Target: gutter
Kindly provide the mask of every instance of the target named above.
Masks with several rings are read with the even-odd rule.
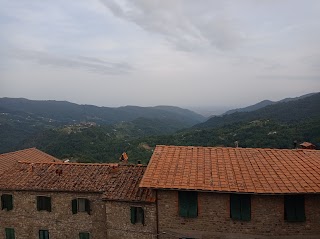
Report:
[[[158,190],[155,190],[156,202],[156,238],[159,239],[159,220],[158,205]]]

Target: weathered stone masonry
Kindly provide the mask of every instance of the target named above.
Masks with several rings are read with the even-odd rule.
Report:
[[[305,204],[306,222],[286,222],[284,219],[284,209],[283,196],[275,195],[251,195],[251,221],[238,221],[230,218],[230,194],[207,192],[198,192],[198,216],[195,218],[184,218],[179,216],[178,192],[170,190],[158,190],[158,196],[157,201],[159,209],[159,225],[160,239],[164,239],[184,237],[209,239],[214,238],[285,238],[289,236],[288,238],[320,238],[320,195],[305,195]]]
[[[43,191],[39,192],[25,191],[3,191],[3,193],[13,194],[13,210],[0,210],[0,238],[5,238],[4,232],[4,228],[15,228],[16,239],[39,238],[39,230],[49,230],[50,239],[60,238],[63,239],[79,238],[79,232],[89,232],[92,239],[93,238],[106,238],[106,229],[105,225],[106,217],[105,209],[106,205],[101,199],[101,194],[97,193],[76,193],[54,192],[47,192]],[[90,200],[90,204],[91,210],[90,215],[86,212],[79,212],[72,215],[71,200],[77,198],[86,198]],[[52,204],[52,211],[37,211],[37,207],[36,196],[50,196]]]

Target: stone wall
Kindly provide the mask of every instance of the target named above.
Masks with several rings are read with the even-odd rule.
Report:
[[[0,192],[1,195],[5,193],[13,194],[13,210],[9,211],[4,210],[0,210],[0,238],[5,238],[5,232],[4,228],[15,228],[16,239],[34,239],[39,238],[38,234],[39,230],[49,230],[50,239],[74,239],[79,238],[79,232],[90,232],[91,238],[102,239],[106,238],[105,215],[105,203],[101,199],[101,194],[85,193],[44,192],[31,192],[15,191],[13,192]],[[91,216],[86,212],[79,212],[76,214],[72,214],[71,205],[71,200],[75,198],[86,198],[90,200],[91,212]],[[52,211],[37,211],[37,203],[36,196],[51,196]]]
[[[252,195],[251,200],[251,221],[236,221],[230,218],[230,209],[229,194],[215,193],[198,193],[198,218],[183,218],[179,216],[178,205],[178,191],[172,191],[158,190],[159,231],[160,234],[159,239],[180,238],[184,237],[193,238],[202,238],[206,239],[219,238],[299,238],[320,238],[320,195],[305,195],[305,206],[306,222],[286,222],[284,219],[284,200],[283,196]]]
[[[123,238],[130,239],[149,239],[156,238],[156,208],[155,203],[148,203],[148,204],[128,202],[106,201],[106,214],[107,222],[106,220],[107,236],[108,239],[119,239]],[[130,206],[140,207],[144,208],[145,222],[143,226],[142,223],[131,224]]]

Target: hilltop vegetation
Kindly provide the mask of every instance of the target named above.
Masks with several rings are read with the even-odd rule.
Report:
[[[292,102],[283,102],[275,104],[250,112],[238,112],[218,117],[214,117],[203,123],[195,125],[191,128],[181,129],[179,123],[176,119],[160,118],[148,118],[140,117],[128,122],[120,122],[110,125],[101,125],[94,123],[71,124],[61,126],[54,121],[50,122],[48,119],[36,120],[26,113],[19,115],[21,118],[10,118],[13,114],[1,115],[0,119],[7,117],[11,119],[11,128],[6,128],[8,133],[16,132],[16,126],[21,124],[25,126],[22,130],[33,134],[19,143],[18,148],[36,147],[59,158],[82,162],[117,162],[122,152],[127,152],[130,162],[135,163],[139,160],[147,163],[152,153],[153,149],[157,144],[176,145],[217,146],[227,146],[234,147],[234,142],[238,141],[240,147],[287,148],[292,148],[294,139],[299,142],[308,141],[313,143],[320,148],[320,113],[319,109],[320,101],[320,93]],[[43,130],[37,131],[29,127],[23,119],[27,116],[29,124],[37,124],[36,128]],[[17,123],[19,119],[22,121]]]
[[[180,129],[187,128],[193,125],[204,121],[204,117],[191,111],[177,107],[167,106],[146,107],[128,106],[115,108],[86,105],[78,105],[73,103],[61,101],[35,101],[24,99],[0,98],[0,130],[1,134],[0,143],[0,153],[9,151],[21,148],[25,141],[29,140],[37,134],[43,134],[43,131],[60,127],[65,127],[86,122],[91,122],[99,125],[106,126],[122,127],[124,131],[130,131],[129,134],[141,136],[172,133]]]
[[[281,102],[276,104],[270,105],[254,111],[248,112],[237,112],[220,116],[214,116],[205,122],[196,125],[192,127],[201,129],[219,127],[225,125],[241,122],[247,122],[255,120],[270,119],[283,123],[288,123],[288,124],[301,122],[310,119],[316,119],[320,116],[320,112],[319,108],[320,104],[320,93],[316,93],[311,96],[293,101]]]

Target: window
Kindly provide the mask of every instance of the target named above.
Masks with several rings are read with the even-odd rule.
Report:
[[[303,222],[306,220],[305,215],[305,207],[304,196],[302,195],[296,195],[292,196],[284,196],[284,211],[285,209],[284,216],[285,217],[284,219],[289,222]]]
[[[131,216],[131,223],[133,224],[138,223],[142,223],[144,226],[144,211],[142,207],[132,207],[130,208]]]
[[[90,234],[87,232],[80,232],[79,235],[79,239],[90,239]]]
[[[184,191],[180,191],[178,192],[179,202],[179,215],[182,217],[194,218],[197,217],[198,213],[198,196],[197,192]]]
[[[75,214],[79,212],[88,212],[86,213],[90,214],[90,201],[88,199],[80,198],[76,198],[78,199],[73,199],[72,202],[72,213]]]
[[[13,199],[12,195],[8,194],[4,194],[2,195],[1,196],[1,200],[2,210],[7,209],[7,211],[12,210],[13,208]]]
[[[39,239],[49,239],[49,231],[47,230],[39,230]]]
[[[13,228],[5,228],[5,235],[6,237],[4,238],[9,239],[15,239],[15,232]]]
[[[230,217],[235,220],[251,221],[251,195],[245,195],[235,194],[231,194],[230,197]]]
[[[51,212],[51,197],[43,196],[37,196],[37,209],[38,211],[45,210]]]

